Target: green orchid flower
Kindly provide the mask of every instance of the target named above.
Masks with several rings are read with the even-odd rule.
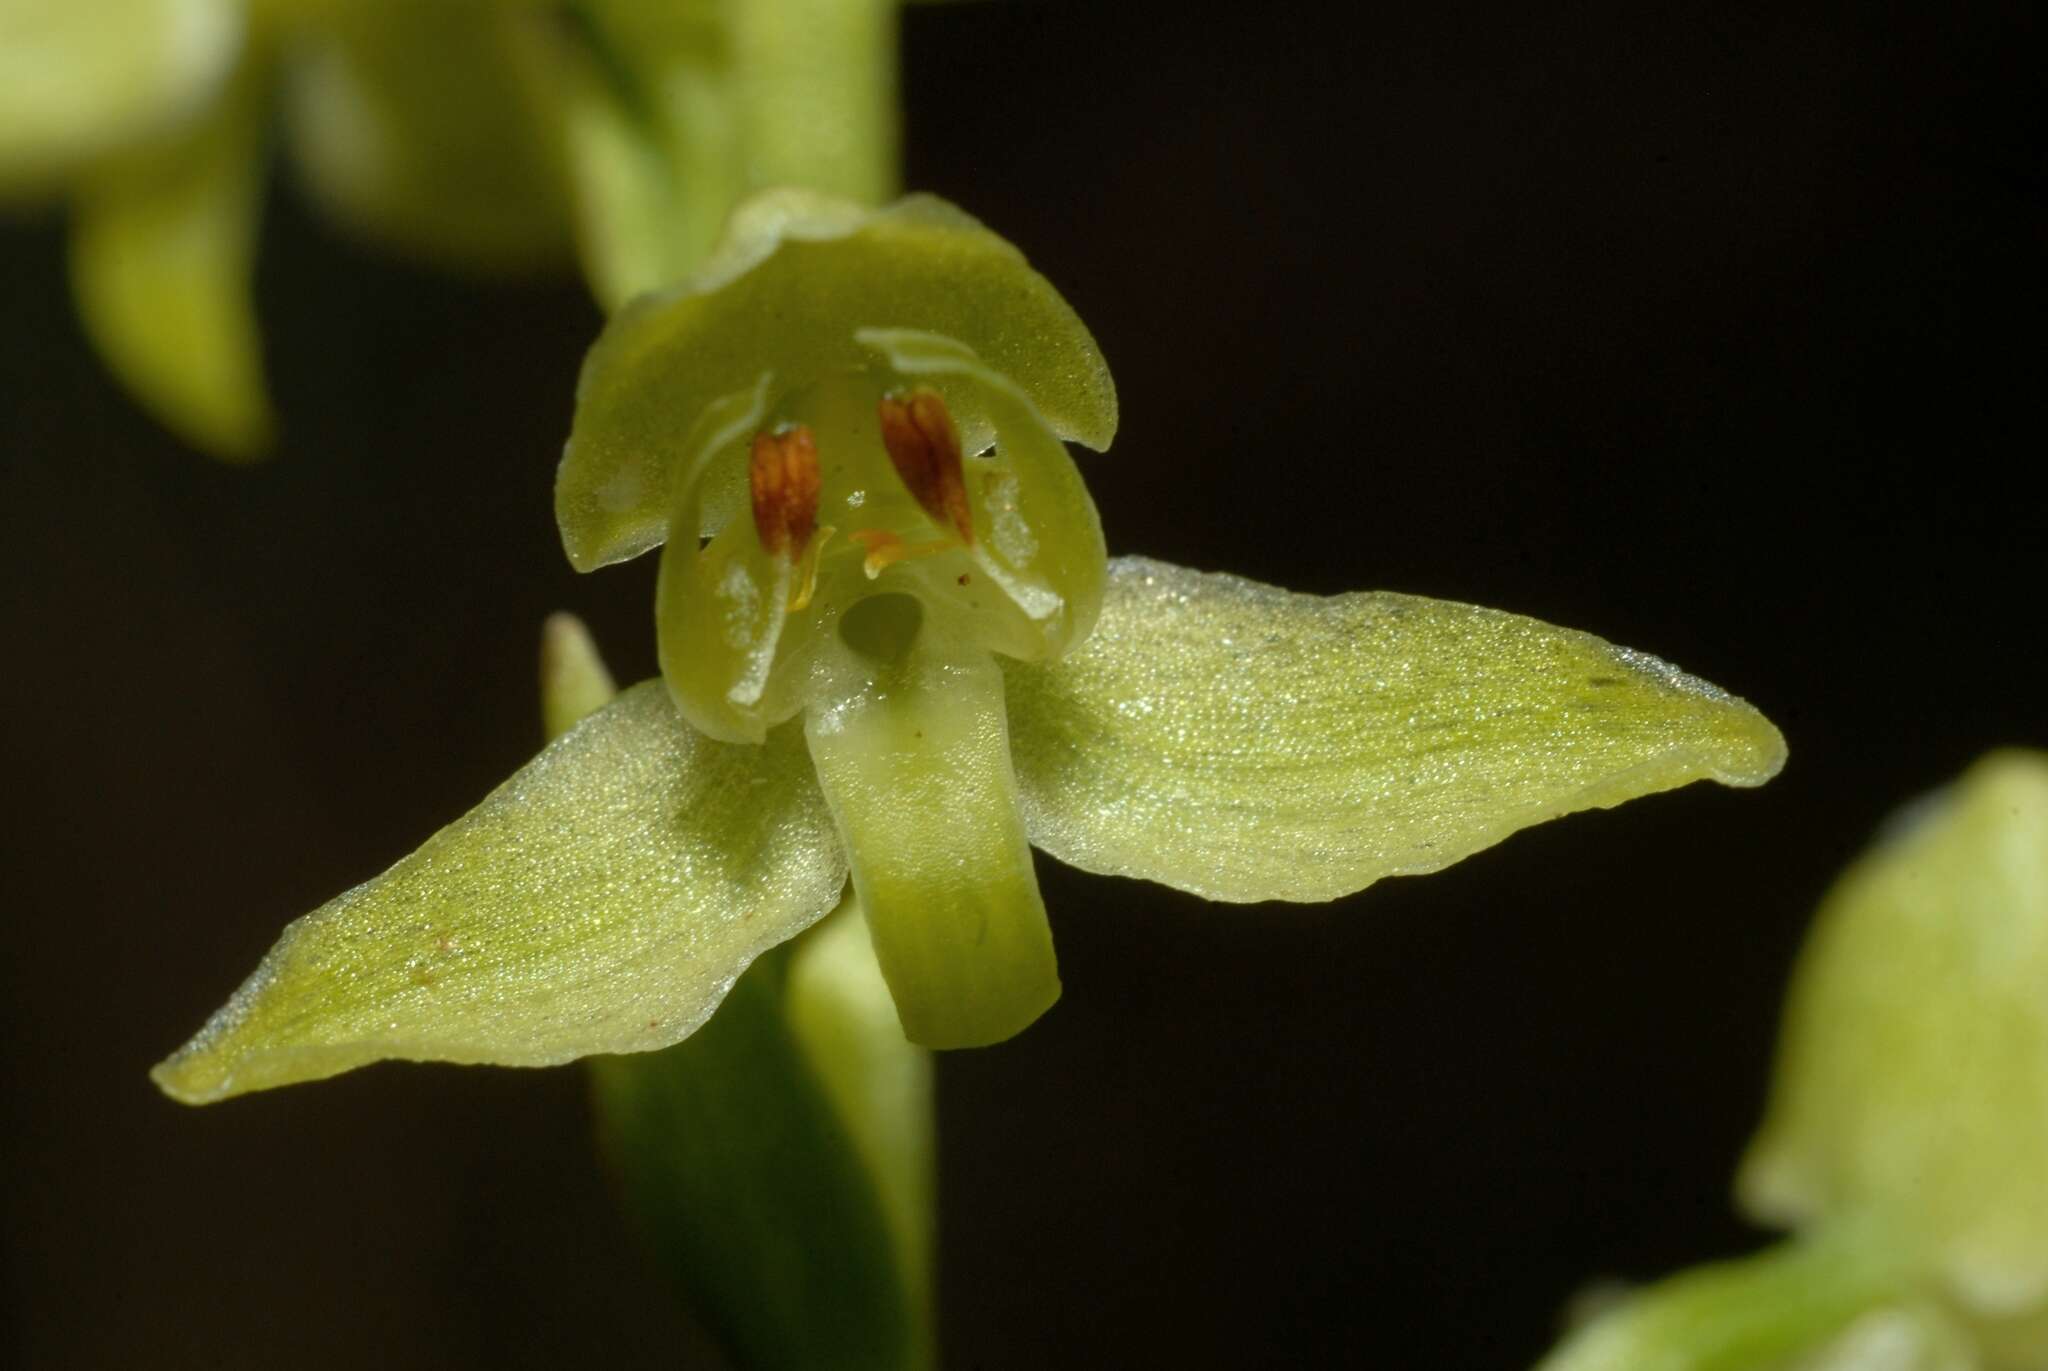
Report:
[[[1538,821],[1702,779],[1755,786],[1782,765],[1782,738],[1752,707],[1649,656],[1503,612],[1386,593],[1314,597],[1138,558],[1107,559],[1098,518],[1064,441],[1107,447],[1118,418],[1108,368],[1080,319],[1014,248],[950,204],[917,195],[876,211],[812,193],[778,190],[743,203],[722,246],[692,280],[624,308],[589,354],[558,482],[558,518],[571,562],[590,570],[666,544],[656,598],[662,679],[633,687],[566,733],[477,807],[390,870],[295,923],[234,998],[154,1078],[174,1097],[198,1103],[396,1058],[534,1065],[668,1046],[700,1026],[748,964],[830,911],[850,877],[905,1033],[934,1048],[992,1043],[1019,1032],[1054,1002],[1060,986],[1031,846],[1086,870],[1150,879],[1225,901],[1328,900],[1391,875],[1435,871]]]
[[[2031,1371],[2048,1363],[2048,920],[2048,755],[2014,750],[1988,755],[1953,786],[1906,809],[1826,895],[1793,979],[1767,1114],[1741,1165],[1736,1191],[1751,1216],[1794,1233],[1763,1253],[1678,1274],[1635,1295],[1578,1333],[1542,1364],[1542,1371],[1796,1371],[1877,1366],[1952,1371]]]

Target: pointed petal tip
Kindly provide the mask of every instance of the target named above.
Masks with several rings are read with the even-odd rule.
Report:
[[[323,1079],[375,1059],[375,1054],[341,1049],[271,1051],[236,1047],[204,1029],[193,1040],[150,1070],[149,1077],[162,1093],[178,1103],[195,1107],[216,1103],[259,1090]]]
[[[392,1044],[349,1039],[283,1044],[266,1041],[262,1028],[251,1023],[268,1009],[277,989],[272,962],[267,960],[188,1042],[149,1071],[150,1080],[169,1098],[188,1106],[202,1106],[263,1090],[325,1079],[399,1053]]]
[[[182,1051],[150,1068],[149,1077],[162,1093],[176,1102],[190,1106],[204,1105],[226,1097],[225,1083],[218,1072],[195,1069],[189,1057]]]
[[[1711,779],[1732,787],[1751,788],[1763,785],[1776,777],[1783,769],[1788,758],[1788,747],[1780,730],[1759,711],[1745,702],[1734,700],[1725,736],[1726,750],[1710,773]]]
[[[847,869],[796,734],[766,748],[722,748],[682,725],[658,682],[635,687],[552,745],[467,814],[389,870],[290,925],[253,974],[188,1044],[151,1072],[170,1097],[193,1105],[334,1075],[384,1059],[549,1067],[586,1055],[667,1047],[701,1025],[754,956],[809,926],[833,906]]]
[[[1616,660],[1649,678],[1651,683],[1687,700],[1696,735],[1684,744],[1685,757],[1674,757],[1675,771],[1689,765],[1694,774],[1686,779],[1706,779],[1734,787],[1749,788],[1765,784],[1781,771],[1789,754],[1784,737],[1774,724],[1751,703],[1716,685],[1648,654],[1630,648],[1610,648]]]

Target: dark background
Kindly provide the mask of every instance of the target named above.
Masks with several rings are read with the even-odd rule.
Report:
[[[942,1059],[944,1335],[952,1367],[1323,1364],[1514,1369],[1548,1344],[1561,1303],[1592,1276],[1647,1276],[1761,1241],[1732,1216],[1727,1180],[1758,1111],[1787,964],[1818,895],[1886,811],[1999,743],[2048,741],[2038,662],[2045,512],[2026,482],[2041,461],[2043,179],[2035,12],[1975,6],[1904,24],[1871,7],[1415,7],[1196,7],[1118,2],[918,8],[905,19],[910,183],[951,196],[1022,246],[1090,322],[1117,374],[1126,421],[1112,453],[1083,459],[1113,547],[1317,591],[1378,586],[1511,608],[1655,652],[1751,698],[1785,729],[1791,765],[1759,793],[1700,787],[1531,830],[1437,877],[1394,880],[1330,907],[1229,907],[1041,865],[1068,990],[1054,1013],[1012,1044]],[[224,997],[288,919],[388,864],[507,775],[536,745],[534,634],[551,608],[585,613],[623,677],[652,674],[651,560],[579,579],[558,551],[549,494],[579,358],[600,322],[575,283],[479,285],[392,261],[312,221],[288,183],[272,199],[260,294],[287,449],[260,471],[213,466],[143,419],[96,367],[69,312],[54,221],[8,226],[0,270],[0,712],[5,738],[4,1357],[37,1367],[645,1367],[717,1364],[643,1263],[590,1158],[583,1075],[394,1066],[194,1112],[160,1099],[142,1074]]]

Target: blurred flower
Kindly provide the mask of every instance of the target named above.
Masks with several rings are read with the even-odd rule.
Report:
[[[626,0],[107,0],[0,0],[0,204],[65,201],[71,209],[71,274],[80,315],[100,355],[146,408],[195,446],[232,461],[260,457],[274,440],[252,284],[272,125],[281,122],[300,186],[327,215],[358,234],[438,265],[491,272],[550,270],[580,256],[594,291],[607,307],[680,276],[701,257],[734,200],[752,188],[789,180],[876,202],[892,193],[895,158],[894,0],[695,0],[654,6]]]
[[[1105,448],[1117,426],[1114,390],[1094,341],[1064,301],[1008,244],[947,203],[915,196],[879,211],[787,190],[750,199],[697,277],[622,310],[590,353],[558,482],[558,519],[573,564],[590,570],[666,543],[657,603],[664,682],[633,687],[557,741],[479,806],[391,870],[294,924],[244,987],[155,1079],[189,1102],[329,1075],[387,1056],[534,1065],[669,1045],[701,1025],[747,964],[832,909],[849,874],[905,1032],[929,1047],[994,1043],[1027,1026],[1058,997],[1058,975],[1029,847],[1093,871],[1144,877],[1221,900],[1328,900],[1389,875],[1438,870],[1530,823],[1704,778],[1754,786],[1781,766],[1783,741],[1751,707],[1646,655],[1497,611],[1385,593],[1320,598],[1105,552],[1099,522],[1062,439]]]
[[[1825,897],[1793,982],[1767,1115],[1741,1166],[1737,1193],[1752,1216],[1797,1231],[1787,1244],[1755,1257],[1683,1274],[1651,1288],[1583,1331],[1544,1364],[1545,1371],[1667,1367],[1675,1371],[1825,1367],[1984,1368],[2019,1371],[2048,1365],[2048,893],[2048,755],[2009,750],[1988,755],[1951,788],[1907,808]]]

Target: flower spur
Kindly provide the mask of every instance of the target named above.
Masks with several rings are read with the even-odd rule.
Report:
[[[1704,779],[1759,785],[1783,764],[1783,740],[1754,708],[1651,657],[1503,612],[1386,593],[1317,597],[1105,552],[1098,517],[1062,440],[1106,448],[1117,424],[1114,392],[1095,342],[1057,293],[1005,242],[945,202],[914,196],[878,211],[782,190],[743,203],[724,244],[694,279],[618,314],[589,356],[557,485],[557,513],[570,561],[586,571],[665,545],[656,601],[663,682],[635,686],[555,742],[478,806],[390,870],[296,922],[228,1004],[154,1076],[176,1098],[199,1103],[395,1058],[534,1065],[670,1045],[703,1024],[748,963],[829,912],[850,875],[907,1036],[930,1047],[988,1044],[1021,1031],[1058,997],[1057,970],[1029,847],[1090,871],[1147,878],[1220,900],[1327,900],[1389,875],[1435,871],[1540,820]]]

